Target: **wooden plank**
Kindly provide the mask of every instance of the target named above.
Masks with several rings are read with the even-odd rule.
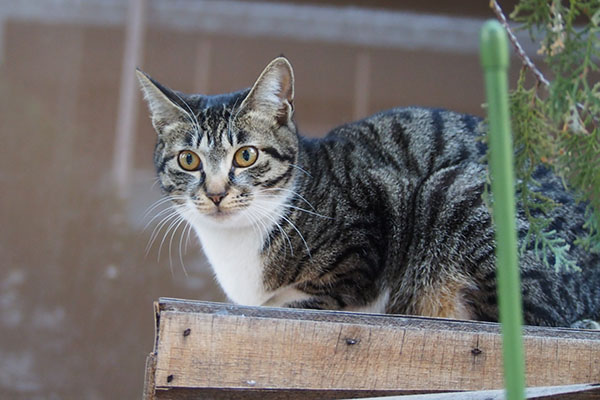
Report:
[[[148,400],[155,400],[155,387],[156,365],[156,353],[150,353],[146,359],[146,364],[144,384],[143,393],[143,399]]]
[[[550,398],[555,399],[571,399],[576,397],[578,399],[593,399],[600,395],[600,387],[596,384],[582,384],[578,385],[573,385],[544,387],[526,388],[525,395],[525,399],[545,399]],[[415,395],[397,396],[390,396],[364,399],[367,400],[505,400],[505,390],[484,390],[482,391],[443,393]]]
[[[155,386],[157,399],[186,398],[202,395],[217,398],[224,393],[229,398],[292,398],[328,398],[367,397],[396,394],[498,389],[502,388],[501,341],[498,324],[415,317],[236,306],[227,304],[161,299],[157,306],[157,325]],[[600,382],[600,331],[524,327],[524,338],[527,361],[527,386],[553,386]]]

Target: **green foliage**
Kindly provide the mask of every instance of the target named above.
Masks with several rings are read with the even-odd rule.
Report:
[[[575,193],[578,201],[584,201],[588,204],[586,216],[587,234],[577,241],[589,251],[600,251],[600,83],[596,83],[600,50],[600,0],[574,0],[568,1],[552,0],[521,0],[511,15],[512,19],[522,24],[520,29],[527,29],[532,37],[541,43],[539,52],[551,73],[549,88],[540,80],[528,89],[523,71],[516,88],[510,96],[515,149],[515,169],[517,177],[517,193],[530,222],[530,231],[523,248],[532,241],[539,252],[538,256],[549,266],[549,255],[554,255],[554,268],[572,268],[576,265],[567,257],[568,245],[548,228],[548,222],[545,218],[535,217],[539,212],[548,213],[560,205],[534,189],[538,183],[531,177],[535,167],[541,164],[553,169]]]
[[[568,255],[569,245],[553,230],[549,230],[550,219],[535,215],[546,215],[561,205],[534,188],[540,185],[532,176],[537,165],[541,162],[547,167],[555,163],[556,155],[560,153],[556,148],[556,143],[548,133],[552,129],[546,117],[546,105],[537,95],[537,87],[525,89],[525,78],[526,72],[523,68],[516,89],[510,93],[510,110],[513,121],[515,156],[515,172],[517,176],[516,191],[518,199],[523,206],[523,210],[530,224],[529,232],[521,244],[521,254],[532,243],[536,254],[547,267],[552,267],[558,270],[562,268],[573,269],[578,269],[575,263]],[[553,254],[554,264],[550,264]]]

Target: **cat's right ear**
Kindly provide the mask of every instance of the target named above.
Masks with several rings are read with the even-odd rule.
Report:
[[[177,103],[175,99],[178,95],[170,89],[164,86],[152,78],[137,67],[136,74],[146,101],[150,110],[153,124],[156,128],[158,123],[161,125],[169,121],[176,120],[187,114]]]
[[[278,57],[272,61],[263,71],[245,99],[240,108],[246,108],[256,111],[269,118],[273,118],[279,125],[290,125],[293,113],[294,87],[294,76],[292,67],[288,60],[284,57]]]

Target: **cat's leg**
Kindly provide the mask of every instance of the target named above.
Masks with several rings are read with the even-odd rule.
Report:
[[[343,308],[343,306],[338,299],[331,296],[325,295],[317,295],[303,300],[299,300],[291,302],[285,304],[284,307],[293,308],[313,309],[324,310],[339,310]]]
[[[578,321],[577,321],[570,326],[571,328],[580,329],[600,330],[600,322],[595,321],[590,319],[583,319]]]
[[[263,304],[263,306],[274,307],[296,308],[330,310],[340,310],[346,307],[345,303],[341,298],[326,294],[310,294],[302,291],[292,286],[290,286],[276,292],[276,294]]]
[[[426,316],[467,320],[474,319],[475,317],[472,311],[472,307],[468,302],[465,295],[466,292],[473,289],[474,285],[465,279],[448,279],[433,287],[428,287],[422,288],[415,305],[416,314]]]
[[[308,300],[312,297],[311,295],[301,291],[296,288],[292,286],[289,286],[284,288],[277,290],[275,294],[264,303],[263,302],[262,306],[273,307],[291,307],[287,304],[293,304],[302,302]]]

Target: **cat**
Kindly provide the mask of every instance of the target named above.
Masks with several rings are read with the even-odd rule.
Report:
[[[219,283],[230,300],[240,304],[417,315],[491,321],[498,321],[493,225],[488,207],[481,197],[486,185],[485,144],[477,140],[485,128],[479,118],[445,110],[414,107],[390,109],[359,121],[337,127],[322,139],[308,139],[298,134],[294,114],[294,72],[287,58],[277,57],[264,70],[251,88],[222,95],[187,95],[167,88],[138,69],[137,74],[157,135],[154,159],[160,184],[179,216],[190,224],[197,235]],[[600,258],[574,245],[575,236],[582,230],[584,205],[576,204],[553,173],[540,167],[535,173],[546,194],[564,205],[547,217],[571,247],[569,254],[583,267],[581,271],[559,271],[543,266],[530,245],[520,259],[525,324],[573,327],[600,319]],[[518,219],[518,233],[522,241],[529,227],[521,209]]]

